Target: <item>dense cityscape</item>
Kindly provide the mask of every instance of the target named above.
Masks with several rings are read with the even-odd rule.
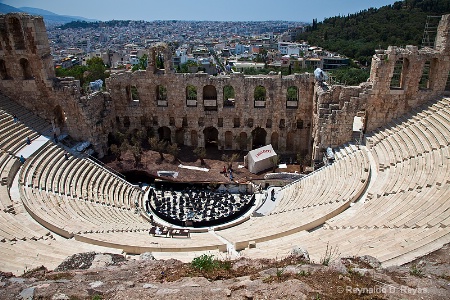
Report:
[[[282,67],[288,72],[303,70],[312,70],[318,67],[328,70],[350,63],[347,58],[324,51],[318,47],[312,47],[305,42],[297,42],[297,36],[304,28],[306,24],[299,22],[280,21],[252,22],[173,21],[110,21],[93,23],[75,22],[60,26],[48,26],[48,33],[56,68],[70,68],[75,65],[85,65],[88,59],[99,56],[106,65],[113,69],[130,69],[139,64],[141,59],[146,53],[145,49],[159,42],[166,42],[172,47],[174,67],[180,72],[194,72],[203,71],[213,75],[222,72],[266,73],[270,70],[281,71]]]

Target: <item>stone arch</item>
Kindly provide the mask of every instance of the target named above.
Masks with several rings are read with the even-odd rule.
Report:
[[[7,70],[5,61],[2,59],[0,59],[0,76],[2,80],[6,80],[12,78],[9,75]]]
[[[165,86],[161,85],[157,85],[156,88],[156,94],[157,100],[167,100],[167,88]]]
[[[225,134],[225,149],[232,149],[233,145],[232,146],[233,142],[233,135],[231,131],[226,131]]]
[[[19,19],[15,17],[11,17],[8,22],[9,24],[9,30],[11,33],[13,40],[15,49],[18,50],[24,50],[25,48],[25,43],[23,31]]]
[[[266,101],[266,93],[267,95],[266,88],[263,86],[259,85],[255,87],[254,92],[254,100],[257,101]]]
[[[204,109],[210,111],[216,111],[217,109],[217,91],[214,85],[207,85],[203,87],[203,101]]]
[[[392,89],[403,89],[404,87],[406,75],[409,65],[409,61],[407,58],[399,57],[395,62],[393,67],[392,78],[391,76],[390,87]]]
[[[203,87],[203,100],[217,100],[217,91],[215,87],[216,86],[211,85],[207,85]]]
[[[252,149],[255,149],[266,145],[266,138],[267,134],[266,130],[260,127],[256,127],[252,132]]]
[[[271,135],[271,144],[274,150],[278,150],[279,146],[279,136],[278,132],[273,132]]]
[[[58,105],[54,107],[53,112],[53,118],[54,122],[57,127],[63,127],[65,123],[66,117],[65,118],[65,113],[61,107],[62,106]]]
[[[254,107],[265,107],[266,105],[266,98],[267,92],[265,87],[260,85],[259,85],[255,87],[254,92]]]
[[[204,137],[204,140],[205,148],[208,147],[218,147],[218,131],[215,127],[211,126],[207,127],[203,130]]]
[[[286,97],[288,101],[298,101],[298,88],[295,86],[290,86],[287,88],[287,92]]]
[[[248,137],[246,132],[241,132],[239,135],[239,141],[238,139],[239,149],[242,150],[247,150],[248,141]]]
[[[286,99],[286,107],[289,108],[297,108],[298,106],[299,95],[298,88],[297,86],[290,86],[287,88]]]
[[[235,93],[234,88],[230,85],[226,85],[223,89],[223,106],[226,107],[234,107],[235,105]]]
[[[197,106],[197,89],[195,86],[191,85],[187,85],[186,90],[186,105],[189,106]]]
[[[184,145],[184,138],[185,132],[183,128],[177,128],[175,132],[175,141],[179,146]]]
[[[286,151],[294,152],[295,150],[295,133],[293,132],[288,132],[286,142]]]
[[[158,136],[160,141],[165,141],[169,143],[170,145],[171,141],[171,132],[170,128],[166,126],[163,126],[158,128]]]
[[[196,130],[191,130],[190,135],[190,140],[191,146],[196,147],[198,147],[198,135]]]
[[[31,68],[28,60],[24,58],[21,58],[20,60],[20,64],[23,76],[23,79],[28,80],[28,79],[32,79],[33,77],[31,70]]]

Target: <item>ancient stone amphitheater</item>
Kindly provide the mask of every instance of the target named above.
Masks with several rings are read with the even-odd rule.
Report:
[[[450,241],[450,150],[450,99],[445,97],[450,88],[448,77],[450,69],[450,15],[442,16],[435,47],[421,49],[411,46],[375,51],[369,82],[356,87],[331,86],[315,84],[311,75],[248,77],[240,75],[208,77],[203,74],[174,74],[166,70],[154,70],[151,61],[146,71],[114,75],[107,83],[107,92],[81,96],[77,81],[55,78],[42,18],[19,14],[0,15],[0,148],[1,183],[0,188],[0,264],[2,270],[18,274],[37,266],[55,267],[68,255],[88,251],[102,251],[135,254],[151,251],[157,259],[172,257],[188,261],[205,251],[220,256],[266,258],[284,257],[295,246],[306,248],[313,260],[319,261],[328,247],[336,249],[341,256],[370,255],[378,258],[385,266],[405,263],[439,248]],[[252,125],[276,136],[279,151],[306,151],[314,159],[320,158],[327,145],[336,150],[336,161],[281,189],[278,193],[275,208],[265,216],[253,216],[235,226],[200,232],[192,232],[189,238],[162,238],[149,235],[150,222],[138,207],[145,207],[143,191],[91,159],[74,153],[66,157],[67,148],[51,139],[55,130],[92,143],[100,154],[105,151],[108,134],[124,126],[130,129],[148,125],[146,115],[151,126],[172,128],[169,138],[179,139],[190,145],[204,143],[200,128],[219,127],[217,141],[227,145],[227,132],[251,134],[248,119],[237,127],[231,120],[240,114],[252,117]],[[228,84],[236,86],[236,107],[224,108],[220,93],[202,99],[202,86],[222,87]],[[352,142],[352,121],[355,116],[360,116],[364,124],[364,142],[359,146]],[[199,87],[199,99],[193,111],[186,107],[185,87],[188,83]],[[183,90],[171,98],[160,99],[152,94],[160,84]],[[127,97],[127,85],[140,87],[142,99],[137,102],[121,99]],[[251,101],[254,86],[267,86],[268,99]],[[285,88],[294,85],[302,96],[287,105]],[[19,158],[27,148],[26,137],[39,146],[22,164]],[[176,130],[184,127],[197,134],[177,136]],[[279,127],[280,119],[296,121]],[[297,126],[299,120],[311,126]],[[152,119],[151,115],[160,115],[159,120]],[[150,93],[144,97],[146,84]],[[190,121],[183,126],[185,116]],[[193,122],[201,118],[204,124]]]

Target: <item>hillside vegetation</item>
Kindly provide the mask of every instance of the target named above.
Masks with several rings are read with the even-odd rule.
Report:
[[[311,25],[307,27],[305,32],[298,35],[298,40],[306,40],[312,45],[318,45],[328,50],[337,52],[359,61],[364,65],[370,65],[371,59],[375,49],[381,48],[385,49],[390,45],[404,46],[405,45],[421,45],[424,29],[428,15],[437,16],[450,13],[450,0],[407,0],[396,2],[391,5],[384,6],[378,9],[372,8],[344,16],[338,16],[327,18],[322,22],[319,22],[315,19]],[[436,25],[439,20],[438,18],[433,18]]]

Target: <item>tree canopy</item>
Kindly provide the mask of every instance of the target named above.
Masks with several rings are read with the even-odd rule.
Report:
[[[421,43],[426,22],[427,16],[431,14],[435,16],[450,13],[450,1],[446,0],[407,0],[395,2],[391,5],[384,6],[378,9],[374,8],[366,9],[354,14],[349,14],[346,16],[338,16],[327,18],[322,22],[313,21],[312,25],[308,26],[305,31],[297,36],[297,40],[305,40],[312,45],[317,45],[329,50],[343,54],[348,57],[358,60],[364,65],[369,65],[375,49],[380,48],[386,49],[390,45],[404,46],[407,45],[420,45]]]

